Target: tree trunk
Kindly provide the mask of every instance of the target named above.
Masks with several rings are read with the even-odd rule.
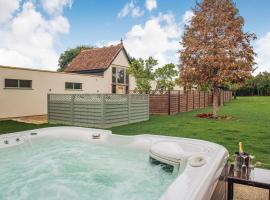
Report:
[[[213,118],[218,118],[219,104],[219,90],[218,88],[214,88],[213,93],[213,111],[212,109]]]
[[[236,96],[236,91],[233,92],[234,99],[238,98]]]

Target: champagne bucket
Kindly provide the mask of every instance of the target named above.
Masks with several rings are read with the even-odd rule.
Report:
[[[249,178],[251,171],[252,167],[253,169],[252,165],[251,160],[252,162],[252,156],[251,158],[250,154],[246,153],[239,154],[239,152],[235,152],[234,157],[234,171],[239,173],[243,178]]]
[[[235,171],[241,171],[243,165],[245,165],[248,169],[251,164],[251,162],[250,155],[247,153],[245,153],[239,154],[239,152],[235,152],[234,159],[234,167]]]

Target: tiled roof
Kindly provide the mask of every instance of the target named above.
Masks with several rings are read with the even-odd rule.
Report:
[[[78,56],[77,56],[73,59],[65,70],[65,72],[72,72],[83,71],[101,69],[106,69],[111,65],[113,61],[121,50],[125,48],[124,47],[122,43],[121,43],[117,45],[112,45],[108,47],[98,48],[89,49],[85,49],[80,52]]]

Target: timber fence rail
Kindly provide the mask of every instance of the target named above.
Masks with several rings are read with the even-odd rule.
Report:
[[[149,95],[145,94],[129,94],[125,95],[111,94],[48,94],[48,119],[49,123],[63,124],[86,127],[106,128],[132,123],[149,120]]]
[[[211,92],[207,92],[197,91],[193,90],[195,91],[190,91],[186,92],[182,91],[164,91],[162,92],[158,91],[158,92],[154,91],[150,92],[149,97],[150,114],[172,115],[177,113],[186,112],[192,111],[197,109],[201,109],[209,106],[212,105],[212,94]],[[219,105],[223,105],[223,103],[228,102],[232,99],[232,92],[230,91],[222,91],[221,89],[219,97]]]

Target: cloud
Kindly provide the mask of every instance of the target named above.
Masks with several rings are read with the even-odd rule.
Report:
[[[125,5],[122,9],[118,14],[117,16],[118,18],[122,18],[128,15],[129,14],[131,14],[132,17],[139,17],[143,15],[144,13],[144,11],[140,9],[140,7],[136,5],[136,2],[132,0],[129,3],[125,4]]]
[[[270,33],[269,31],[266,35],[261,38],[255,43],[255,47],[254,49],[257,54],[256,60],[258,68],[255,72],[255,74],[259,73],[260,72],[266,71],[270,72],[270,37]]]
[[[150,11],[156,8],[157,8],[157,1],[155,0],[146,0],[145,7],[148,8],[146,9]]]
[[[17,13],[9,19],[8,23],[1,26],[0,33],[0,65],[10,65],[30,67],[55,70],[57,67],[58,58],[59,56],[55,49],[55,44],[60,34],[65,34],[69,32],[69,22],[65,17],[61,15],[59,7],[59,13],[55,13],[46,17],[40,12],[38,12],[35,6],[32,2],[26,2],[21,5],[21,7]]]
[[[136,58],[141,58],[145,59],[151,56],[158,60],[160,66],[169,63],[179,64],[179,55],[177,52],[183,48],[180,42],[181,42],[184,28],[184,25],[189,23],[191,19],[194,15],[192,11],[188,9],[179,21],[177,21],[172,13],[161,13],[157,16],[153,16],[146,21],[142,24],[133,25],[129,31],[125,35],[123,43],[124,43],[125,47],[130,55]],[[100,47],[103,46],[118,44],[120,40],[114,40],[112,41],[102,41],[96,44]]]
[[[193,16],[194,16],[194,14],[192,10],[188,10],[188,12],[187,10],[183,16],[182,21],[185,25],[189,25],[191,21]]]
[[[7,20],[12,16],[13,12],[15,12],[19,7],[19,0],[1,0],[0,3],[0,23],[1,23]]]
[[[145,59],[152,56],[159,61],[159,65],[163,65],[167,63],[173,62],[174,63],[178,63],[178,56],[177,52],[181,47],[179,43],[182,31],[181,27],[179,25],[172,14],[160,14],[159,16],[153,17],[148,20],[143,24],[134,25],[131,30],[126,33],[124,41],[124,44],[127,50],[130,54],[132,56],[139,58],[139,57]]]
[[[130,55],[136,58],[141,58],[145,59],[151,56],[158,60],[159,64],[158,66],[161,66],[165,64],[170,63],[179,64],[179,54],[177,53],[182,47],[180,43],[183,32],[183,19],[177,21],[172,13],[168,13],[162,14],[161,12],[158,16],[152,17],[142,24],[137,24],[132,26],[130,30],[126,33],[123,42],[125,47]],[[102,41],[95,44],[100,47],[118,44],[121,41],[117,40],[110,41]]]
[[[67,7],[71,8],[73,1],[71,0],[41,0],[42,5],[45,11],[49,13],[50,14],[55,14],[53,15],[57,14],[56,15],[62,14],[63,10],[63,8],[69,6]]]

